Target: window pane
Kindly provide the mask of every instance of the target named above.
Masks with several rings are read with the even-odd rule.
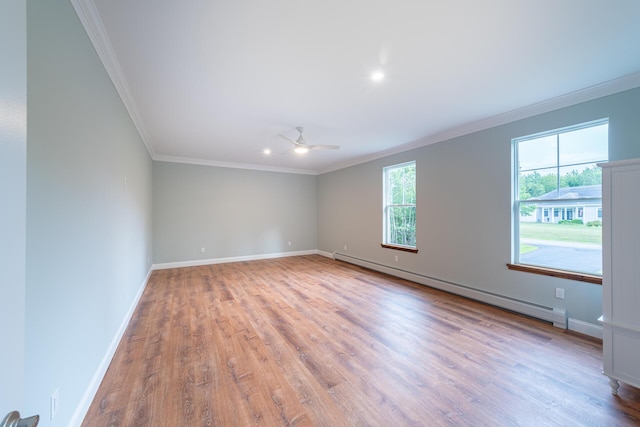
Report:
[[[595,196],[583,195],[580,197],[601,197],[601,192],[602,176],[601,169],[594,163],[581,165],[560,167],[560,187],[572,187],[597,186],[599,195]]]
[[[526,200],[532,198],[547,197],[550,192],[557,190],[557,168],[549,168],[547,169],[543,169],[520,173],[518,180],[519,191],[518,196],[519,200]]]
[[[391,194],[391,200],[387,203],[396,205],[409,204],[415,204],[416,200],[415,189],[415,165],[408,165],[389,170],[389,182]]]
[[[415,231],[415,207],[392,207],[394,206],[388,208],[388,244],[394,244],[408,246],[416,246]]]
[[[601,207],[601,200],[571,204],[564,201],[540,202],[525,202],[520,204],[520,211],[519,230],[520,234],[519,245],[520,263],[598,275],[602,274],[602,243],[601,222],[598,217]]]
[[[416,162],[409,162],[402,164],[384,168],[384,217],[383,242],[386,244],[416,247]]]
[[[540,138],[516,140],[517,168],[514,172],[518,191],[514,221],[519,225],[515,243],[518,255],[515,262],[519,263],[598,275],[602,274],[602,235],[601,231],[602,193],[602,173],[595,163],[608,160],[608,124],[586,127],[579,126]]]
[[[524,202],[520,204],[520,222],[529,222],[544,221],[543,217],[548,217],[549,213],[547,209],[542,209],[537,206],[535,202],[529,203]]]
[[[534,213],[530,216],[521,217],[519,225],[520,233],[519,245],[520,263],[598,275],[602,275],[602,244],[601,223],[597,220],[598,208],[593,206],[589,207],[581,206],[558,206],[551,208],[536,206],[535,212],[541,212],[540,216]]]
[[[570,165],[579,163],[605,161],[608,157],[608,124],[601,125],[581,129],[559,134],[559,166]]]
[[[556,134],[548,136],[518,142],[518,170],[527,171],[525,170],[539,169],[557,165],[557,145]]]

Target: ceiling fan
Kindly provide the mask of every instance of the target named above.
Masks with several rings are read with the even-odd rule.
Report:
[[[307,143],[303,136],[304,127],[296,127],[296,129],[299,133],[299,137],[295,140],[285,135],[278,135],[290,142],[295,146],[294,151],[299,154],[303,154],[310,150],[336,150],[341,147],[337,145],[316,145]]]

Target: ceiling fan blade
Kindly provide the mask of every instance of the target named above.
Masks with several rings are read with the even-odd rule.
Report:
[[[340,146],[338,145],[308,145],[308,148],[314,150],[336,150],[340,149]]]
[[[296,146],[299,146],[300,144],[299,142],[285,135],[281,134],[277,135],[284,139]]]
[[[304,127],[295,127],[299,134],[298,138],[296,140],[284,134],[279,134],[280,137],[286,140],[294,145],[296,152],[303,153],[309,150],[337,150],[341,147],[337,145],[320,145],[308,144],[305,140],[302,134]]]

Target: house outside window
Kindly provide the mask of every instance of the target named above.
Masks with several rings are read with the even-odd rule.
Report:
[[[383,171],[383,241],[382,246],[415,251],[416,247],[416,161],[385,167]]]
[[[594,275],[602,275],[602,244],[601,221],[602,199],[601,171],[597,164],[608,160],[608,119],[593,122],[520,138],[513,139],[514,165],[514,221],[513,263]]]

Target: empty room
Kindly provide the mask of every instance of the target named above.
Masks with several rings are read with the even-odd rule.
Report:
[[[0,5],[0,196],[1,339],[6,343],[0,363],[0,426],[498,426],[640,426],[640,36],[640,3],[633,0],[394,2],[211,1],[7,0]]]

